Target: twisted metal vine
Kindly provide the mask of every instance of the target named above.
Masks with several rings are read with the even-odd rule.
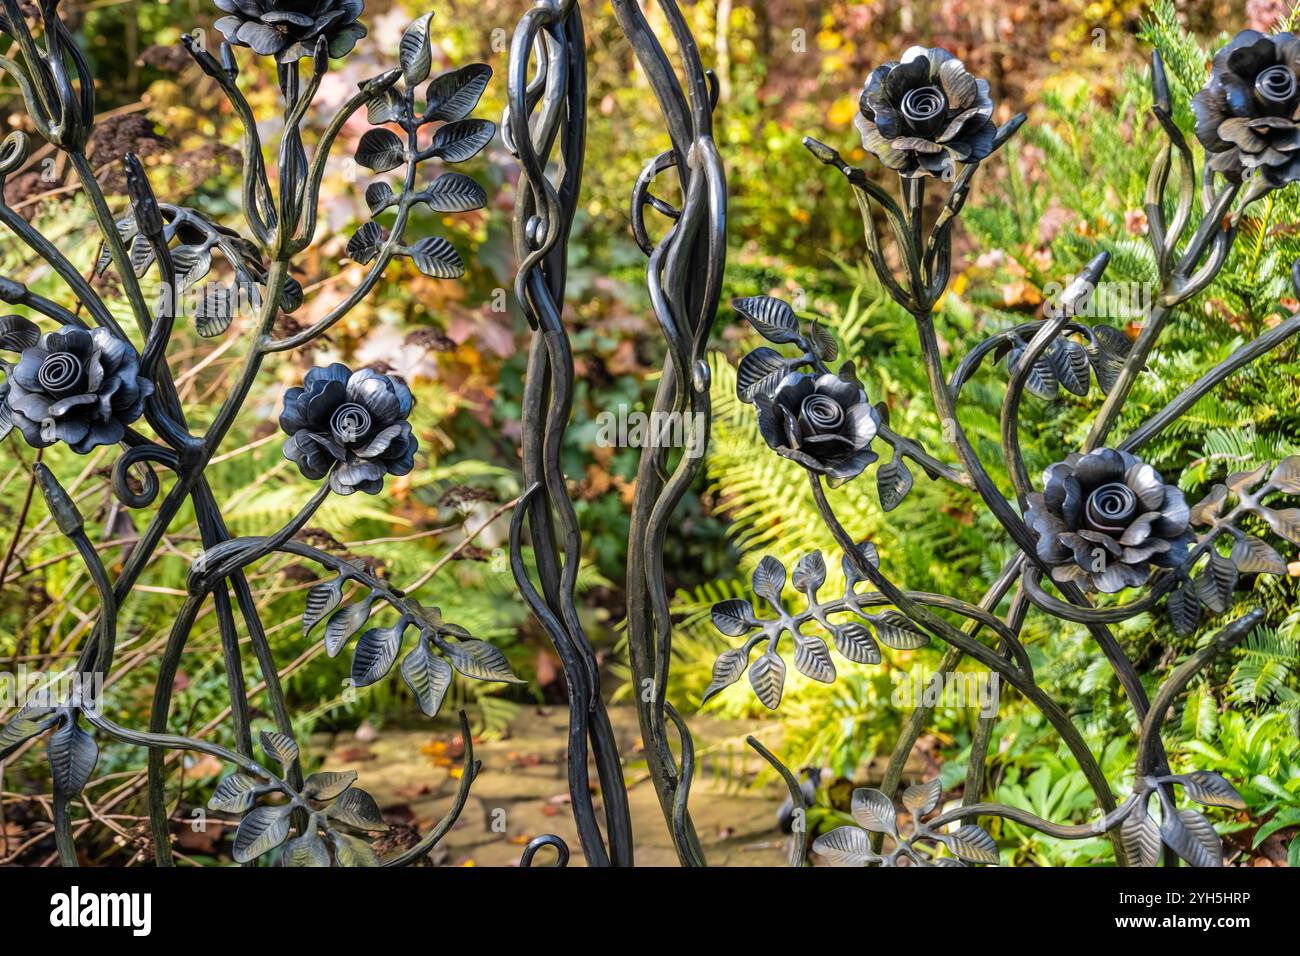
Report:
[[[997,128],[987,85],[944,50],[914,48],[867,79],[857,121],[865,149],[898,174],[898,198],[826,144],[805,140],[812,155],[847,178],[862,215],[868,259],[887,293],[913,317],[934,406],[956,461],[951,464],[890,427],[886,406],[874,403],[827,328],[771,296],[736,300],[734,310],[770,342],[742,359],[737,384],[768,446],[806,469],[814,502],[842,552],[845,593],[823,600],[828,565],[819,551],[800,557],[790,574],[773,555],[761,559],[752,582],[770,615],[737,598],[713,607],[714,625],[744,642],[719,656],[706,699],[747,677],[762,704],[779,708],[787,672],[782,641],[793,642],[795,668],[814,681],[836,680],[835,658],[865,666],[937,639],[947,645],[942,673],[969,656],[1024,696],[1056,730],[1092,788],[1101,815],[1090,825],[1062,825],[1009,806],[979,802],[995,715],[979,717],[961,805],[944,809],[937,779],[898,791],[905,763],[931,712],[913,710],[879,787],[854,792],[851,826],[818,836],[811,850],[834,865],[964,865],[997,863],[997,843],[975,820],[1000,817],[1060,839],[1110,838],[1118,864],[1221,864],[1221,842],[1204,814],[1176,804],[1178,793],[1203,806],[1244,808],[1232,784],[1210,771],[1171,772],[1160,735],[1172,703],[1209,662],[1263,620],[1258,608],[1228,622],[1149,695],[1109,626],[1162,605],[1180,634],[1229,609],[1242,575],[1286,572],[1278,551],[1240,526],[1247,515],[1300,545],[1300,508],[1279,507],[1276,496],[1300,496],[1300,456],[1232,475],[1192,507],[1138,453],[1220,382],[1300,332],[1299,314],[1240,348],[1112,448],[1105,442],[1166,325],[1222,268],[1248,204],[1300,176],[1296,125],[1278,117],[1300,101],[1292,43],[1246,31],[1222,52],[1195,108],[1205,151],[1196,226],[1197,161],[1176,125],[1159,55],[1152,57],[1153,114],[1168,139],[1152,168],[1145,203],[1161,288],[1136,339],[1081,316],[1109,261],[1100,254],[1038,320],[993,334],[945,372],[935,313],[951,277],[952,235],[980,167],[1019,129],[1023,115]],[[392,261],[407,257],[427,276],[455,279],[466,267],[445,237],[406,238],[414,207],[453,214],[485,206],[486,191],[466,175],[448,171],[420,187],[422,165],[469,160],[495,136],[496,124],[471,116],[492,74],[478,63],[431,78],[430,13],[403,33],[398,67],[366,80],[327,125],[309,155],[301,131],[329,65],[365,36],[361,2],[334,0],[290,17],[274,3],[227,4],[218,57],[187,36],[186,50],[228,98],[244,134],[243,233],[192,209],[158,202],[141,161],[125,156],[130,212],[116,219],[84,153],[96,112],[90,69],[48,0],[34,33],[16,0],[0,0],[0,31],[15,40],[21,60],[0,59],[17,82],[38,135],[65,154],[92,206],[104,246],[96,270],[117,272],[137,328],[132,336],[57,246],[0,201],[0,223],[56,273],[79,304],[77,312],[3,277],[0,297],[57,329],[17,315],[0,318],[0,348],[19,356],[0,364],[0,437],[15,428],[31,446],[122,447],[112,469],[114,494],[128,508],[158,508],[115,579],[97,555],[75,502],[44,463],[33,474],[59,530],[73,543],[99,595],[100,611],[75,668],[91,687],[113,671],[118,613],[185,502],[194,505],[203,543],[162,657],[147,730],[114,723],[82,690],[29,702],[0,729],[0,760],[45,736],[54,785],[54,833],[61,863],[77,865],[70,809],[98,764],[96,735],[147,749],[150,828],[157,865],[171,865],[166,757],[193,750],[234,766],[212,794],[211,810],[240,815],[234,858],[248,864],[278,848],[285,866],[401,866],[423,859],[459,817],[479,768],[465,716],[466,769],[447,815],[410,849],[381,861],[366,838],[386,825],[353,771],[304,775],[284,692],[244,569],[274,553],[302,557],[328,573],[305,597],[304,636],[321,626],[331,657],[355,638],[351,677],[365,687],[398,670],[426,715],[437,715],[453,677],[514,682],[504,655],[354,560],[311,546],[297,536],[330,494],[374,493],[415,466],[410,390],[397,378],[338,365],[312,369],[283,403],[284,455],[320,487],[288,523],[266,536],[232,537],[204,475],[270,355],[300,347],[327,332],[372,291]],[[597,662],[574,601],[583,540],[559,460],[574,394],[574,358],[563,319],[567,251],[585,159],[587,61],[577,0],[541,0],[519,20],[510,51],[503,139],[521,169],[515,211],[516,297],[533,333],[523,402],[523,492],[510,522],[510,562],[516,585],[561,659],[569,695],[568,784],[582,853],[588,865],[632,865],[634,848],[622,762],[602,697]],[[654,94],[672,145],[646,163],[631,195],[632,236],[647,257],[647,289],[667,354],[652,409],[708,425],[710,380],[704,352],[720,301],[726,257],[726,178],[711,126],[719,92],[675,0],[656,0],[679,60],[675,65],[636,0],[613,0],[614,13]],[[641,451],[628,543],[627,636],[647,768],[681,864],[707,863],[688,808],[696,754],[688,725],[666,696],[673,635],[663,555],[674,512],[699,475],[702,459],[652,444]],[[875,466],[881,508],[900,508],[915,482],[909,464],[977,495],[1019,549],[978,602],[901,588],[888,577],[883,550],[842,526],[826,492]],[[1031,609],[1084,625],[1115,672],[1138,722],[1133,788],[1120,801],[1065,708],[1038,684],[1020,635]],[[379,177],[365,191],[371,218],[348,239],[347,256],[367,270],[359,285],[312,325],[282,337],[276,323],[307,295],[290,274],[294,258],[314,244],[324,167],[340,130],[363,106],[371,124],[354,158]],[[232,276],[203,286],[194,318],[200,336],[226,335],[242,302],[252,307],[254,331],[239,375],[206,430],[195,432],[184,417],[167,355],[181,300],[217,266]],[[230,689],[235,749],[168,732],[174,679],[198,613],[212,600]],[[1104,397],[1083,447],[1034,484],[1021,452],[1020,411],[1026,396],[1090,395],[1094,378]],[[1007,365],[1000,438],[1014,493],[1003,494],[967,437],[957,412],[963,389],[989,358]],[[274,59],[284,115],[272,178],[255,114],[238,86],[237,46]],[[240,621],[264,680],[276,729],[252,744]],[[804,789],[779,759],[752,736],[747,742],[785,781],[797,819],[807,810]],[[28,137],[16,132],[0,148],[0,184],[28,161]],[[560,837],[546,833],[526,845],[522,866],[549,847],[561,868],[571,855]],[[926,217],[925,192],[933,179],[947,189],[938,215]],[[790,862],[805,865],[808,833],[796,825]],[[139,280],[154,270],[165,291],[151,306]],[[651,191],[671,171],[679,207]],[[1231,98],[1249,80],[1260,103],[1247,109]],[[897,249],[889,256],[877,226],[883,216]],[[594,763],[604,814],[597,813],[588,762]],[[787,579],[805,608],[787,609]],[[366,627],[384,606],[394,623]],[[881,465],[876,439],[893,450]]]

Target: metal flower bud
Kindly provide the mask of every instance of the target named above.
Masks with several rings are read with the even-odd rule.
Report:
[[[84,527],[83,517],[70,497],[54,475],[44,463],[37,462],[35,466],[36,481],[61,533],[68,537],[81,533]]]

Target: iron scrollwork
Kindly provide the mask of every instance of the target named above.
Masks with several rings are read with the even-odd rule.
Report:
[[[945,372],[935,313],[952,275],[952,233],[981,167],[1017,132],[1023,115],[996,127],[988,84],[943,49],[914,48],[867,78],[857,119],[864,149],[897,175],[898,197],[827,145],[806,139],[811,155],[847,178],[862,215],[868,260],[885,290],[913,319],[934,406],[956,461],[949,462],[891,428],[884,403],[875,402],[827,328],[772,296],[737,299],[733,309],[769,342],[742,358],[737,387],[768,447],[806,469],[812,498],[841,552],[845,592],[826,599],[827,558],[813,551],[788,568],[769,554],[752,576],[756,602],[732,598],[712,608],[717,630],[743,642],[719,656],[706,699],[747,678],[766,707],[780,707],[790,638],[795,669],[817,682],[837,679],[835,658],[872,667],[890,649],[945,643],[944,670],[968,656],[1014,688],[1051,723],[1092,787],[1100,817],[1086,825],[1058,824],[1010,806],[978,802],[994,717],[981,716],[962,805],[944,809],[937,779],[897,791],[931,709],[914,710],[879,787],[855,791],[850,826],[813,840],[813,853],[836,865],[965,865],[998,863],[998,845],[978,819],[1004,819],[1061,839],[1110,838],[1118,863],[1220,865],[1221,842],[1205,815],[1176,802],[1242,809],[1231,783],[1211,771],[1171,772],[1160,733],[1172,703],[1204,667],[1263,620],[1257,608],[1231,621],[1167,676],[1151,698],[1110,627],[1160,605],[1181,633],[1227,611],[1240,575],[1286,571],[1276,549],[1240,526],[1247,515],[1300,544],[1300,517],[1272,496],[1300,495],[1300,457],[1233,475],[1192,506],[1139,453],[1213,387],[1300,332],[1296,315],[1236,351],[1121,441],[1107,445],[1124,402],[1177,307],[1204,289],[1222,267],[1248,204],[1299,176],[1293,39],[1244,33],[1217,56],[1210,83],[1193,103],[1205,151],[1196,225],[1197,162],[1176,124],[1159,55],[1152,57],[1153,114],[1168,138],[1151,171],[1146,207],[1161,286],[1136,339],[1079,315],[1109,263],[1102,253],[1039,319],[992,335]],[[446,816],[408,849],[382,859],[366,839],[386,823],[352,771],[304,775],[284,688],[244,569],[273,554],[295,555],[324,572],[305,597],[303,635],[324,625],[324,649],[333,657],[355,638],[351,677],[362,687],[398,671],[426,715],[438,714],[454,673],[484,681],[515,681],[504,655],[357,561],[311,546],[297,535],[330,495],[373,494],[416,466],[410,391],[398,378],[336,364],[311,370],[283,401],[284,455],[319,488],[288,523],[266,535],[234,537],[204,475],[270,356],[317,340],[369,295],[395,258],[443,280],[462,275],[466,265],[446,237],[406,237],[415,207],[456,214],[486,205],[486,190],[457,171],[417,185],[424,164],[464,162],[488,145],[497,125],[472,116],[492,72],[478,63],[431,78],[430,14],[404,31],[397,67],[363,81],[308,150],[301,133],[323,76],[366,35],[361,0],[300,4],[217,0],[225,40],[215,56],[189,37],[185,48],[228,99],[244,135],[242,231],[157,199],[139,159],[124,157],[130,213],[115,219],[84,153],[96,110],[88,65],[48,0],[33,33],[17,0],[0,0],[0,28],[21,54],[0,64],[18,82],[37,134],[64,153],[91,203],[104,246],[96,269],[116,272],[138,330],[129,335],[101,296],[52,242],[0,201],[0,223],[58,275],[80,307],[75,312],[5,277],[0,298],[39,318],[4,317],[0,434],[16,429],[35,448],[62,442],[78,453],[120,444],[112,485],[122,504],[156,513],[115,578],[102,563],[74,500],[44,463],[34,473],[55,522],[83,560],[101,603],[76,671],[103,681],[115,664],[118,613],[186,501],[196,512],[203,542],[161,659],[148,729],[122,727],[78,694],[29,703],[0,729],[0,760],[45,735],[54,784],[53,827],[61,863],[77,865],[70,808],[98,765],[99,736],[147,750],[150,829],[156,863],[173,864],[166,788],[169,754],[192,750],[231,765],[209,808],[239,816],[234,859],[248,864],[279,848],[285,866],[401,866],[423,859],[459,817],[478,770],[464,713],[465,772]],[[564,320],[567,251],[585,160],[587,69],[582,16],[577,0],[542,0],[521,17],[510,49],[502,139],[521,170],[515,208],[516,298],[532,332],[523,405],[523,493],[510,521],[510,564],[518,589],[561,659],[569,701],[567,780],[582,853],[588,865],[632,865],[633,839],[623,764],[601,693],[599,667],[574,599],[583,541],[560,461],[574,394],[574,356]],[[667,351],[652,410],[706,423],[711,415],[706,348],[721,298],[726,260],[726,175],[712,129],[719,92],[675,0],[656,0],[677,64],[635,0],[614,0],[612,8],[655,97],[671,146],[647,162],[631,193],[632,236],[646,256],[648,297]],[[627,634],[646,763],[681,864],[707,863],[688,808],[696,756],[689,726],[667,697],[673,632],[663,555],[674,512],[700,474],[701,458],[648,446],[640,455],[628,543]],[[874,468],[882,510],[901,507],[915,481],[909,464],[977,495],[1018,549],[978,603],[899,587],[887,573],[888,548],[858,538],[838,520],[827,491]],[[1064,706],[1039,685],[1020,636],[1030,609],[1084,625],[1115,672],[1138,722],[1132,790],[1120,801]],[[293,259],[314,244],[324,165],[343,126],[364,107],[370,124],[354,159],[377,176],[364,193],[370,216],[346,244],[364,279],[310,326],[281,335],[279,318],[300,308],[308,293],[291,277]],[[194,317],[200,336],[226,335],[241,302],[254,314],[246,359],[206,431],[185,421],[168,357],[180,298],[219,268],[231,277],[204,285]],[[174,680],[198,614],[212,601],[230,690],[234,749],[168,732]],[[1089,396],[1094,378],[1104,397],[1083,447],[1034,483],[1020,450],[1023,397]],[[1008,378],[999,432],[1013,492],[1005,495],[965,434],[958,411],[963,389],[987,359],[1004,360]],[[268,172],[258,120],[238,85],[239,47],[272,59],[284,110],[274,178]],[[264,681],[275,729],[253,742],[240,623]],[[808,801],[798,779],[753,737],[747,742],[781,776],[801,817]],[[0,183],[29,158],[28,137],[15,132],[0,149]],[[562,867],[571,854],[562,838],[546,833],[527,844],[522,866],[548,848]],[[807,832],[796,827],[790,862],[805,865]],[[140,279],[154,271],[165,293],[150,305]],[[663,176],[675,179],[677,207],[652,191]],[[945,189],[939,213],[927,217],[926,189]],[[897,255],[887,254],[878,219],[888,223]],[[801,596],[803,611],[788,610],[787,583]],[[381,609],[393,623],[366,627]],[[589,761],[604,805],[597,812]]]

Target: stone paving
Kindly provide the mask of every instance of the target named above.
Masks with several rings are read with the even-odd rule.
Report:
[[[563,707],[527,708],[513,721],[504,739],[475,741],[475,756],[483,765],[461,818],[433,854],[437,865],[516,866],[526,842],[540,833],[555,833],[569,842],[572,866],[583,862],[569,808],[565,763],[567,712]],[[699,715],[691,719],[699,764],[691,802],[692,816],[711,865],[754,866],[784,865],[788,839],[776,828],[776,813],[787,792],[770,773],[766,786],[751,786],[758,771],[768,766],[743,743],[751,731],[778,753],[780,726],[773,723],[717,720]],[[357,769],[361,785],[375,796],[393,828],[378,848],[401,846],[441,818],[458,786],[463,754],[456,727],[441,720],[429,730],[387,730],[318,736],[312,741],[327,770]],[[653,789],[639,755],[639,733],[632,708],[614,707],[610,715],[623,754],[636,840],[636,864],[673,867],[678,863]],[[551,851],[542,850],[536,864],[549,863]]]

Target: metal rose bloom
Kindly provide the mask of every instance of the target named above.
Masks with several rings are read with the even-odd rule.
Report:
[[[357,21],[364,8],[364,0],[215,0],[216,7],[230,15],[220,18],[215,24],[231,44],[250,47],[259,55],[274,55],[279,63],[289,63],[313,55],[319,38],[325,38],[330,56],[338,59],[349,53],[368,29]]]
[[[831,373],[817,375],[795,372],[786,376],[771,394],[756,396],[759,429],[767,443],[781,455],[838,481],[854,478],[879,457],[870,448],[879,428],[879,416],[868,402],[865,391],[856,383]]]
[[[414,403],[409,387],[394,378],[366,368],[352,373],[346,366],[337,363],[308,370],[303,386],[288,389],[279,424],[290,437],[282,449],[286,458],[297,464],[303,475],[314,480],[328,475],[332,491],[345,495],[361,490],[372,495],[382,491],[384,474],[405,475],[412,470],[418,442],[407,419]]]
[[[1209,82],[1191,101],[1196,118],[1196,135],[1208,153],[1209,165],[1233,182],[1240,182],[1250,169],[1258,172],[1270,186],[1279,187],[1300,178],[1300,80],[1300,39],[1289,33],[1266,35],[1253,30],[1242,31],[1214,56]]]
[[[1074,581],[1108,594],[1147,583],[1154,567],[1177,567],[1186,560],[1193,535],[1189,527],[1189,509],[1182,492],[1174,485],[1166,485],[1158,471],[1132,454],[1108,448],[1082,455],[1074,454],[1046,469],[1044,492],[1030,494],[1026,521],[1038,535],[1037,554],[1052,570],[1052,577],[1059,582]]]
[[[860,98],[860,111],[854,122],[861,133],[863,145],[887,166],[908,177],[928,176],[949,177],[955,173],[955,163],[970,163],[984,159],[993,151],[996,129],[991,117],[994,109],[987,82],[968,73],[962,62],[944,49],[917,47],[907,50],[901,62],[890,62],[871,72]]]
[[[126,426],[138,419],[154,387],[152,382],[139,376],[139,358],[132,345],[103,328],[87,329],[73,327],[43,335],[37,344],[24,350],[9,375],[7,401],[15,424],[32,447],[46,447],[62,440],[78,454],[86,454],[96,447],[122,441]]]

